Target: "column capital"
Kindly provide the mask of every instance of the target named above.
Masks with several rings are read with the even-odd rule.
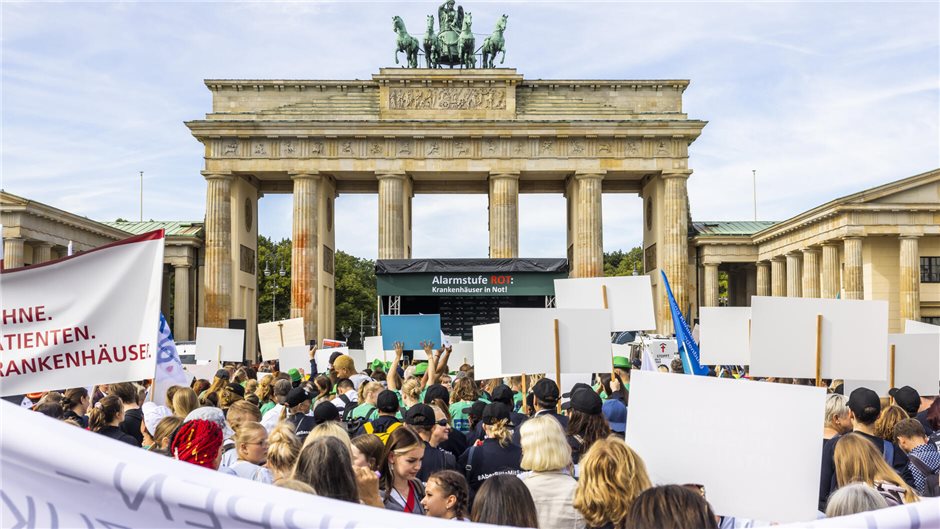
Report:
[[[397,171],[389,170],[387,171],[376,171],[376,177],[378,180],[389,179],[397,179],[404,180],[409,176],[403,171]]]
[[[202,176],[207,180],[219,180],[230,181],[234,179],[234,175],[230,172],[221,172],[201,171]]]
[[[54,244],[47,242],[43,241],[39,241],[37,242],[32,244],[32,246],[39,248],[50,248],[54,246]]]
[[[912,240],[916,241],[922,237],[922,235],[916,234],[905,234],[903,233],[899,235],[899,239],[904,240]]]
[[[719,266],[721,263],[721,261],[717,259],[713,258],[705,258],[702,262],[703,266]]]
[[[840,245],[839,241],[835,240],[828,240],[821,243],[820,242],[820,247],[839,247]]]
[[[312,179],[319,180],[322,176],[320,172],[316,170],[306,171],[288,172],[288,176],[289,176],[291,180],[302,179]]]
[[[756,260],[755,265],[759,267],[764,266],[770,266],[771,262],[771,261],[766,259],[764,260]]]
[[[661,178],[665,179],[672,178],[682,178],[686,179],[692,174],[693,170],[673,170],[669,171],[665,171],[661,174]]]
[[[521,173],[518,171],[489,171],[489,179],[513,179],[518,180]]]
[[[844,241],[853,240],[859,240],[859,241],[865,238],[864,235],[860,234],[848,234],[842,237],[843,242]]]
[[[599,170],[595,171],[578,171],[573,174],[575,180],[580,180],[595,179],[602,180],[606,175],[606,170]]]
[[[811,247],[804,248],[800,250],[804,255],[809,254],[818,254],[820,251],[820,249],[814,246],[809,246]]]
[[[786,262],[786,256],[782,255],[778,255],[771,258],[769,261],[774,262]]]
[[[174,269],[178,269],[183,268],[188,269],[192,267],[192,263],[172,263],[172,265]]]

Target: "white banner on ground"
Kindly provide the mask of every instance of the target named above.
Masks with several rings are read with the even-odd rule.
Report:
[[[304,322],[303,317],[260,324],[258,324],[258,338],[263,361],[278,360],[278,352],[281,347],[306,346],[307,342],[305,337]]]
[[[119,442],[17,407],[0,401],[0,412],[5,424],[0,430],[0,467],[4,468],[0,506],[0,527],[54,527],[67,528],[90,527],[133,528],[156,527],[276,527],[303,529],[323,527],[387,528],[424,527],[471,527],[466,523],[450,522],[442,519],[394,512],[302,493],[209,470]]]
[[[611,331],[623,331],[652,330],[656,328],[650,277],[646,275],[638,276],[591,278],[556,279],[554,283],[557,309],[604,309],[604,288],[606,288],[607,306],[610,310]]]
[[[156,360],[164,246],[163,230],[127,239],[74,256],[29,267],[4,271],[0,277],[0,392],[2,396],[57,389],[153,378]]]
[[[701,363],[705,365],[750,365],[750,327],[751,311],[750,307],[701,307],[700,312],[700,320],[701,336],[700,347]]]
[[[198,327],[196,335],[196,360],[210,360],[226,362],[241,362],[244,358],[244,341],[245,331],[241,329]]]
[[[824,412],[825,390],[820,388],[633,370],[631,378],[629,416],[625,440],[643,459],[654,483],[703,483],[715,512],[723,515],[773,522],[790,522],[812,520],[816,518],[822,449],[819,421]],[[782,413],[768,413],[768,410],[786,410]],[[689,440],[688,433],[694,431],[694,440]]]
[[[886,366],[888,323],[888,302],[879,300],[850,300],[753,296],[752,301],[750,375],[758,377],[779,377],[812,378],[816,375],[817,315],[822,315],[822,357],[821,378],[832,378],[866,380],[883,380],[887,378]]]

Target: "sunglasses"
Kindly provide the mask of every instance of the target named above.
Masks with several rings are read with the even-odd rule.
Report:
[[[439,426],[445,427],[449,425],[449,423],[446,419],[442,419],[435,422]]]

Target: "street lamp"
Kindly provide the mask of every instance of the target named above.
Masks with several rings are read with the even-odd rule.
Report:
[[[277,281],[277,277],[275,277],[271,284],[272,290],[272,317],[271,322],[276,321],[276,296],[278,289]],[[264,272],[263,272],[265,277],[270,277],[272,273],[266,261]],[[282,265],[277,272],[280,277],[284,277],[287,273]],[[275,268],[277,268],[277,264],[275,261]]]
[[[352,332],[352,328],[348,326],[344,327],[341,327],[340,331],[343,336],[344,336],[344,340],[348,343],[349,336],[350,336]]]
[[[360,340],[360,346],[364,348],[364,341],[365,333],[363,325],[363,318],[364,314],[361,310],[360,313],[360,328],[359,332]]]

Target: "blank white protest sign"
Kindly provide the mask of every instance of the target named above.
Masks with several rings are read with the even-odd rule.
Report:
[[[376,359],[383,361],[390,361],[394,359],[394,351],[385,351],[383,348],[382,336],[373,336],[371,337],[365,337],[364,343],[365,357],[366,362],[370,363]]]
[[[702,365],[750,365],[750,332],[749,325],[751,317],[751,307],[700,307],[700,352]]]
[[[299,346],[307,346],[305,335],[303,317],[266,323],[258,325],[258,338],[263,361],[280,359],[278,352],[282,347]]]
[[[501,369],[507,374],[517,374],[552,373],[556,372],[554,320],[559,320],[560,372],[579,373],[608,372],[612,369],[609,322],[609,311],[601,309],[556,309],[500,308],[500,350],[502,361]]]
[[[453,366],[459,367],[465,363],[472,365],[474,365],[474,343],[471,341],[461,341],[453,344],[449,363]]]
[[[905,320],[905,334],[940,334],[940,326],[925,323],[913,320]]]
[[[716,514],[774,522],[795,522],[816,520],[822,449],[820,418],[824,415],[825,389],[813,387],[634,370],[631,377],[629,418],[626,431],[626,441],[643,459],[654,484],[700,483],[705,486],[708,500]],[[694,442],[690,442],[689,432],[694,432]]]
[[[473,326],[473,338],[474,374],[475,380],[482,380],[517,375],[522,373],[505,373],[502,368],[501,345],[501,328],[499,323]]]
[[[556,307],[560,309],[604,309],[603,298],[603,287],[607,290],[607,307],[611,312],[611,331],[654,330],[656,326],[650,277],[646,275],[638,276],[593,278],[558,279],[554,280]]]
[[[237,329],[198,327],[196,338],[196,360],[219,360],[233,362],[241,362],[244,358],[244,330]]]
[[[770,297],[753,296],[751,310],[751,350],[750,375],[760,377],[814,378],[816,374],[817,315],[823,315],[822,336],[822,356],[821,377],[863,380],[883,380],[887,378],[886,361],[887,349],[888,303],[884,301]]]
[[[321,372],[326,370],[329,365],[329,360],[333,353],[337,352],[344,355],[350,355],[350,348],[343,346],[345,347],[335,347],[319,349],[315,352],[315,360],[318,368]],[[357,370],[364,368],[360,363],[355,364]]]
[[[310,370],[310,359],[309,352],[310,348],[306,345],[301,345],[297,346],[290,346],[279,348],[278,353],[278,360],[279,370],[283,372],[287,372],[291,369],[303,370],[305,373]]]
[[[938,381],[940,381],[940,334],[889,334],[888,339],[888,349],[893,344],[895,348],[895,387],[911,386],[922,396],[936,395],[938,391]],[[885,380],[845,380],[844,394],[848,395],[855,389],[862,387],[868,388],[883,396],[887,396],[890,388],[890,382],[887,377]],[[890,370],[890,352],[887,361]]]

